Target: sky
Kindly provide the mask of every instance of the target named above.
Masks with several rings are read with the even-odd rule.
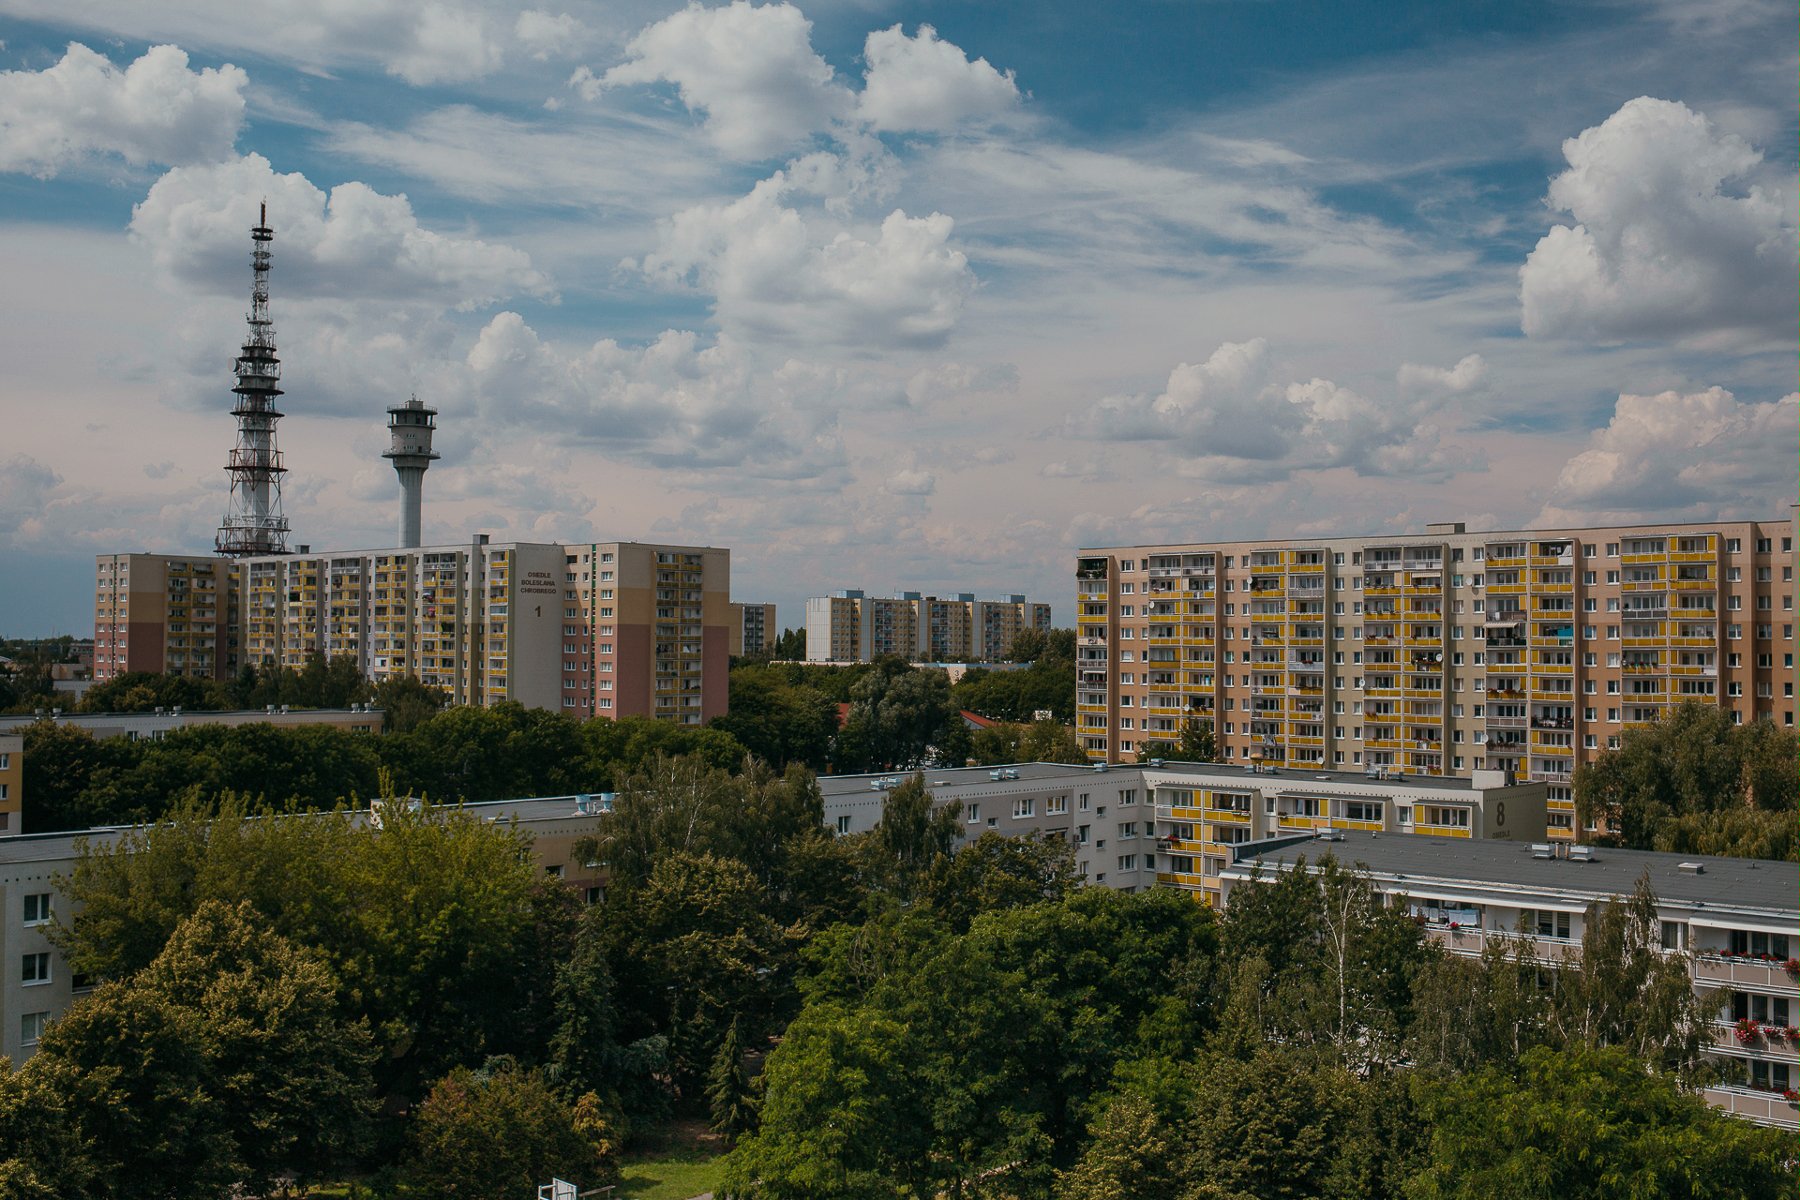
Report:
[[[453,0],[0,0],[0,634],[91,633],[93,555],[128,551],[207,552],[227,504],[232,365],[249,300],[248,231],[263,200],[275,231],[271,307],[284,366],[285,507],[296,543],[344,549],[392,545],[398,489],[385,449],[385,409],[414,393],[439,410],[438,461],[425,477],[425,541],[643,539],[730,547],[735,599],[777,602],[782,625],[800,625],[804,597],[842,588],[1030,594],[1070,621],[1075,549],[1161,541],[1419,532],[1428,520],[1494,528],[1649,519],[1786,518],[1796,495],[1796,58],[1792,5],[1745,0],[1302,3],[1271,0],[710,3]]]

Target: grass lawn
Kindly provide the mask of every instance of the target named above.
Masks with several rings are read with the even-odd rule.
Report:
[[[697,1149],[683,1149],[655,1157],[635,1158],[622,1164],[620,1183],[613,1194],[614,1200],[684,1200],[714,1190],[719,1180],[720,1166],[718,1155]]]

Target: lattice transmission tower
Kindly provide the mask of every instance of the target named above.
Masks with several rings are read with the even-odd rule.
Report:
[[[280,363],[276,353],[274,326],[269,316],[268,280],[273,234],[263,202],[258,223],[251,231],[253,276],[252,303],[248,318],[249,329],[235,366],[237,400],[232,411],[237,423],[237,440],[226,467],[231,477],[230,506],[216,536],[218,554],[233,557],[286,553],[289,525],[281,510],[281,479],[286,470],[277,444],[276,427],[282,414],[274,405],[280,395]]]

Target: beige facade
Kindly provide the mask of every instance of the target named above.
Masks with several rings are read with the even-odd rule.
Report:
[[[1548,836],[1573,837],[1572,770],[1685,699],[1718,703],[1739,720],[1794,725],[1794,525],[1793,520],[1470,533],[1460,524],[1431,525],[1420,536],[1144,546],[1080,551],[1077,566],[1077,725],[1095,760],[1134,761],[1177,739],[1189,720],[1211,723],[1225,761],[1466,777],[1476,770],[1498,770],[1548,785]]]
[[[764,655],[772,652],[780,631],[776,614],[776,605],[769,603],[744,603],[732,602],[730,654],[734,657]]]
[[[1003,658],[1017,633],[1024,628],[1050,629],[1052,612],[1048,604],[1028,602],[1022,594],[981,602],[970,592],[939,598],[916,592],[903,592],[891,598],[870,597],[860,590],[849,590],[808,599],[806,612],[807,660],[817,662],[866,662],[890,654],[915,662],[995,661]]]
[[[560,706],[580,716],[649,716],[691,725],[703,724],[727,711],[731,623],[729,551],[716,548],[615,542],[563,546],[564,621],[561,644]]]
[[[619,542],[587,544],[494,543],[482,535],[465,544],[316,553],[303,546],[296,553],[228,560],[139,555],[100,558],[95,625],[118,669],[160,670],[197,662],[187,640],[204,612],[208,671],[225,678],[244,666],[302,667],[313,653],[352,659],[371,681],[411,675],[446,690],[454,703],[484,705],[507,701],[589,715],[646,715],[699,724],[725,712],[730,631],[728,550]]]
[[[219,680],[227,675],[230,656],[230,560],[211,557],[144,554],[99,555],[96,563],[94,680],[106,680],[135,670]]]
[[[0,836],[14,836],[22,831],[23,777],[24,748],[22,736],[11,732],[0,732]]]

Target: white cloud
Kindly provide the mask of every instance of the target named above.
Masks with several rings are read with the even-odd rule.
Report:
[[[1779,174],[1743,138],[1717,131],[1706,117],[1676,102],[1640,97],[1562,146],[1570,168],[1552,180],[1547,203],[1574,218],[1576,225],[1551,228],[1521,268],[1522,327],[1527,335],[1541,338],[1700,339],[1706,335],[1792,339],[1797,304],[1795,195],[1790,172]]]
[[[0,530],[9,531],[1,544],[24,545],[37,539],[44,533],[44,519],[52,497],[64,480],[56,471],[28,455],[14,454],[0,462]]]
[[[414,86],[467,82],[491,74],[503,64],[508,30],[517,6],[471,0],[349,0],[277,0],[271,3],[246,4],[239,0],[183,0],[178,4],[156,4],[135,0],[84,0],[78,5],[62,0],[6,0],[7,14],[57,27],[78,26],[128,40],[176,40],[190,46],[233,49],[298,64],[323,74],[370,61]]]
[[[1688,512],[1698,518],[1731,516],[1780,517],[1794,497],[1794,433],[1800,425],[1800,392],[1766,403],[1738,401],[1729,391],[1714,386],[1702,392],[1620,396],[1609,424],[1593,434],[1589,447],[1566,462],[1551,493],[1542,521],[1628,519]]]
[[[828,222],[810,221],[781,200],[790,185],[779,171],[740,199],[724,206],[697,206],[679,213],[663,226],[659,249],[640,263],[645,274],[668,283],[692,282],[715,296],[715,311],[722,328],[732,333],[828,342],[860,348],[929,347],[945,341],[975,283],[964,254],[949,243],[953,220],[940,213],[914,219],[898,209],[888,214],[873,237],[862,236]]]
[[[247,74],[233,65],[189,71],[187,54],[174,45],[153,46],[123,70],[86,46],[71,43],[60,61],[43,71],[0,71],[0,171],[26,172],[46,178],[85,158],[117,156],[134,165],[203,163],[230,156],[244,117]]]
[[[283,295],[431,301],[446,306],[473,307],[520,293],[549,294],[549,284],[523,251],[501,244],[437,233],[421,226],[404,195],[386,196],[359,182],[345,182],[326,193],[298,173],[275,174],[266,158],[253,154],[218,165],[176,168],[163,175],[133,212],[130,234],[149,248],[158,267],[210,291],[242,292],[247,285],[244,263],[249,230],[265,197],[275,234],[275,270]]]
[[[1014,110],[1021,100],[1012,70],[1002,74],[981,57],[971,61],[962,49],[939,39],[931,25],[921,25],[915,37],[908,38],[899,25],[868,34],[865,44],[865,86],[857,101],[857,115],[877,130],[949,132],[964,124],[990,121]]]
[[[597,79],[583,68],[571,82],[589,98],[601,87],[667,82],[675,84],[688,110],[705,112],[705,132],[720,149],[743,159],[761,159],[789,148],[847,114],[851,95],[810,44],[811,22],[791,3],[754,6],[744,0],[711,10],[694,4],[642,30],[627,46],[628,59]]]
[[[468,380],[484,419],[609,449],[643,463],[686,470],[729,468],[753,477],[790,480],[818,478],[842,469],[844,453],[837,426],[837,402],[850,381],[836,369],[790,360],[770,370],[760,369],[743,346],[725,337],[705,348],[693,332],[671,330],[637,350],[606,339],[574,352],[546,342],[516,313],[502,312],[490,320],[467,355]]]
[[[1480,354],[1469,354],[1448,369],[1408,362],[1401,365],[1396,376],[1397,383],[1403,394],[1433,394],[1445,396],[1458,396],[1479,390],[1485,386],[1489,366]]]
[[[1362,475],[1446,476],[1467,465],[1465,457],[1442,446],[1438,427],[1422,418],[1435,396],[1381,404],[1325,378],[1279,383],[1267,341],[1258,337],[1247,342],[1222,344],[1203,364],[1179,363],[1160,395],[1115,395],[1104,398],[1066,426],[1070,437],[1126,442],[1151,442],[1191,460],[1180,465],[1182,473],[1228,483],[1281,477],[1292,472],[1347,467]],[[1456,368],[1435,373],[1441,380],[1460,375],[1464,381],[1480,378],[1479,360],[1464,359]],[[1436,371],[1409,364],[1414,382]]]
[[[893,495],[902,496],[929,496],[936,490],[936,476],[928,470],[914,468],[901,470],[889,476],[884,485],[884,490]]]
[[[544,62],[552,58],[565,58],[578,51],[587,34],[585,26],[575,17],[567,13],[556,14],[544,10],[530,9],[520,13],[514,25],[514,36],[533,58]]]

